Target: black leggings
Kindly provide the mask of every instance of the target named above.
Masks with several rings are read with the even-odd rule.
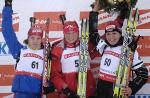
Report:
[[[97,93],[96,98],[113,98],[113,83],[102,80],[99,79],[97,84],[97,88],[96,93]]]
[[[113,98],[113,83],[102,80],[99,79],[97,84],[96,97],[97,98]],[[135,98],[135,96],[133,95],[128,98]]]

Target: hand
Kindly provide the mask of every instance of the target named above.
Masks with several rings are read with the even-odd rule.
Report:
[[[91,6],[93,11],[98,12],[100,8],[99,1],[100,0],[95,0],[95,1]]]
[[[96,49],[100,52],[99,53],[102,55],[107,46],[108,46],[106,42],[104,41],[106,40],[100,39],[97,46],[96,45]]]
[[[63,93],[69,98],[78,98],[80,97],[68,88],[64,88],[66,89],[63,89]]]
[[[10,6],[11,8],[12,4],[12,0],[5,0],[5,6]]]
[[[138,41],[140,40],[138,39],[142,36],[136,36],[138,37],[134,36],[132,42],[128,45],[132,52],[133,51],[134,52],[136,50]]]
[[[95,46],[97,46],[100,39],[100,37],[98,33],[92,33],[88,35],[90,36],[90,42]]]
[[[46,94],[51,93],[55,91],[55,87],[53,83],[50,81],[49,80],[49,84],[48,87],[44,87],[43,85],[44,94]]]
[[[125,97],[126,98],[128,98],[132,93],[132,89],[131,88],[127,86],[128,87],[123,88],[122,91],[122,92]]]

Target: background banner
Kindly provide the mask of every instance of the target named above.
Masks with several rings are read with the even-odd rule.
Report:
[[[54,41],[58,39],[62,39],[63,37],[62,28],[62,24],[60,20],[59,19],[59,15],[61,15],[65,14],[67,20],[76,20],[79,26],[81,22],[80,19],[88,17],[90,11],[92,10],[90,6],[94,1],[95,0],[24,0],[13,0],[13,26],[19,41],[23,44],[23,39],[24,41],[27,37],[27,33],[30,27],[30,23],[29,18],[32,17],[36,17],[37,19],[35,23],[40,24],[44,29],[45,19],[50,18],[49,35],[49,37],[50,41]],[[138,50],[141,57],[149,71],[149,79],[145,86],[140,90],[136,96],[136,98],[150,98],[150,46],[150,11],[149,0],[138,0],[136,7],[138,7],[140,11],[140,22],[138,25],[136,35],[139,35],[143,36],[143,39],[140,39],[138,46]],[[14,76],[14,69],[15,61],[10,54],[10,52],[1,33],[2,12],[2,11],[4,4],[4,0],[0,0],[0,98],[12,98],[13,94],[11,91],[11,87],[12,79]],[[103,31],[104,28],[104,24],[108,21],[115,18],[115,16],[114,16],[104,12],[99,15],[99,19],[100,21],[98,29],[99,29],[99,33],[101,34],[105,31]],[[101,58],[95,58],[91,63],[92,70],[94,74],[95,75],[98,71],[99,59]],[[50,98],[54,98],[54,95],[49,95],[52,97]]]

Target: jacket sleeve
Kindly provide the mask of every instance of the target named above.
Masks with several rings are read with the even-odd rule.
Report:
[[[132,95],[136,94],[142,87],[147,81],[148,77],[148,72],[147,68],[143,65],[143,66],[135,70],[134,71],[136,75],[136,78],[132,79],[134,80],[129,82],[129,87],[131,87],[132,91]]]
[[[100,57],[102,55],[97,51],[96,46],[93,45],[92,42],[89,41],[88,45],[88,49],[89,53],[91,59],[94,59],[96,57]]]
[[[51,74],[51,80],[54,84],[56,88],[59,92],[62,90],[64,85],[66,84],[64,80],[63,79],[62,71],[61,66],[61,62],[60,61],[62,53],[62,49],[60,47],[56,47],[52,49],[52,59]]]
[[[98,33],[98,27],[97,29],[98,25],[98,14],[100,13],[93,11],[92,10],[89,14],[89,39],[92,44],[96,46],[98,43],[100,39],[100,37]]]
[[[129,13],[130,9],[128,8],[124,8],[126,9],[122,9],[119,14],[117,18],[114,20],[117,21],[119,23],[122,28],[123,24],[124,20],[128,18],[129,17]]]
[[[13,12],[11,7],[8,6],[3,8],[2,17],[2,33],[6,42],[6,44],[7,44],[10,51],[14,59],[15,58],[16,59],[20,52],[20,49],[23,48],[23,44],[22,46],[17,39],[16,35],[12,26],[12,14]]]
[[[139,56],[137,51],[135,51],[134,56],[132,68],[132,73],[135,73],[135,75],[133,74],[134,75],[132,81],[129,82],[129,86],[132,90],[132,95],[136,94],[142,87],[147,81],[148,77],[148,69],[144,66],[143,62]]]

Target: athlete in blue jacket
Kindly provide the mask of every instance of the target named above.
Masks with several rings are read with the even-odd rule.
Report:
[[[30,28],[28,32],[28,38],[24,41],[26,45],[24,46],[18,42],[16,35],[12,26],[12,12],[13,14],[12,5],[12,0],[5,0],[5,6],[2,13],[2,19],[3,17],[2,24],[2,33],[10,51],[14,59],[17,59],[18,61],[16,65],[15,76],[12,85],[12,90],[15,94],[15,98],[41,98],[42,90],[42,83],[43,65],[43,61],[44,57],[43,50],[42,39],[43,35],[43,31],[39,26],[35,26],[35,25]],[[52,92],[54,89],[54,87],[52,85],[48,92]]]

